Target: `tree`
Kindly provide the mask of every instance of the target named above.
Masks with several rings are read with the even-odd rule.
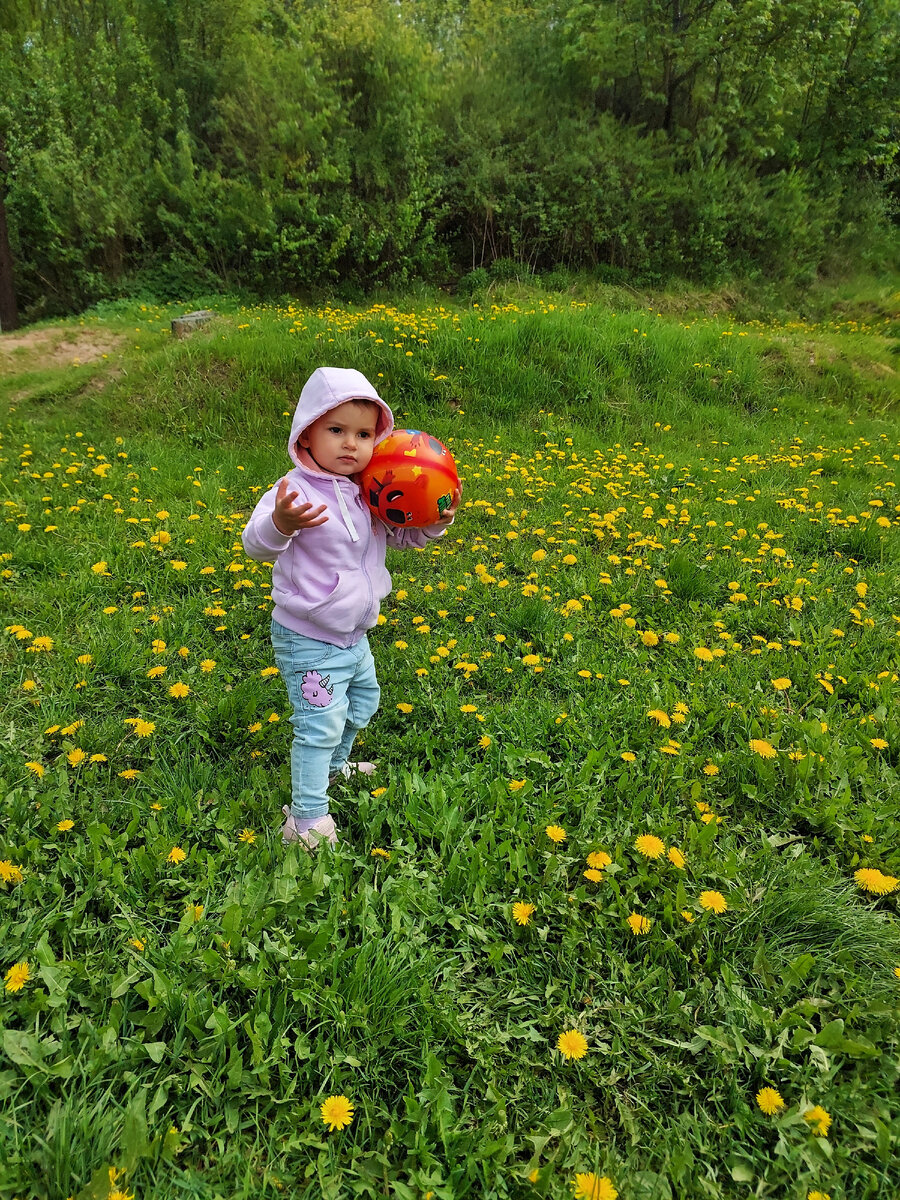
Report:
[[[9,240],[5,201],[8,164],[3,138],[0,134],[0,331],[8,331],[18,328],[18,314],[14,275],[14,263]]]

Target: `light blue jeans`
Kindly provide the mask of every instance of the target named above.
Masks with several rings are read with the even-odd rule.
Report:
[[[271,635],[276,663],[284,680],[293,709],[291,720],[294,731],[291,753],[291,814],[298,819],[313,819],[326,815],[330,809],[327,790],[330,777],[345,765],[358,732],[367,726],[379,706],[380,690],[376,677],[374,662],[367,638],[346,649],[295,633],[272,619]]]

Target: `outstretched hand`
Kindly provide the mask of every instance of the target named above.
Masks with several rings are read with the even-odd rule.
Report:
[[[294,505],[293,502],[300,493],[295,490],[289,491],[288,481],[286,477],[279,482],[272,518],[277,530],[287,537],[298,531],[324,524],[329,518],[323,515],[328,507],[323,504],[315,508],[309,503]]]

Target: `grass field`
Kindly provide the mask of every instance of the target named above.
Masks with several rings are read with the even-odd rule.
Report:
[[[567,297],[508,290],[462,308],[447,300],[358,308],[251,307],[207,297],[217,319],[185,341],[171,341],[167,321],[184,309],[125,303],[0,339],[2,543],[0,961],[0,1198],[204,1197],[591,1198],[897,1198],[900,1124],[900,836],[900,443],[896,282],[809,319],[748,320],[664,297]],[[286,470],[289,416],[305,377],[319,364],[358,366],[378,385],[400,424],[426,428],[451,445],[466,485],[452,532],[429,552],[390,553],[395,588],[371,637],[384,695],[361,750],[380,764],[370,787],[333,789],[341,846],[312,858],[280,842],[281,805],[289,798],[287,699],[268,644],[269,569],[243,557],[239,533],[259,494]]]

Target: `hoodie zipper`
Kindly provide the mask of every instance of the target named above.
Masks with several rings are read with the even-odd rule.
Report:
[[[371,577],[367,565],[367,560],[372,543],[371,519],[358,492],[354,498],[366,515],[368,522],[368,534],[361,558],[361,570],[366,582],[368,604],[363,617],[360,621],[361,626],[366,627],[374,605],[374,589]],[[359,543],[361,539],[349,511],[340,485],[337,479],[332,479],[333,486],[344,523],[354,543]]]
[[[365,548],[362,557],[362,572],[366,581],[368,593],[368,607],[365,614],[365,619],[359,623],[365,626],[368,621],[370,615],[374,604],[374,591],[371,577],[367,568],[366,561],[372,544],[373,538],[371,526],[371,517],[368,517],[368,536]],[[361,505],[365,508],[364,501],[360,500]]]

